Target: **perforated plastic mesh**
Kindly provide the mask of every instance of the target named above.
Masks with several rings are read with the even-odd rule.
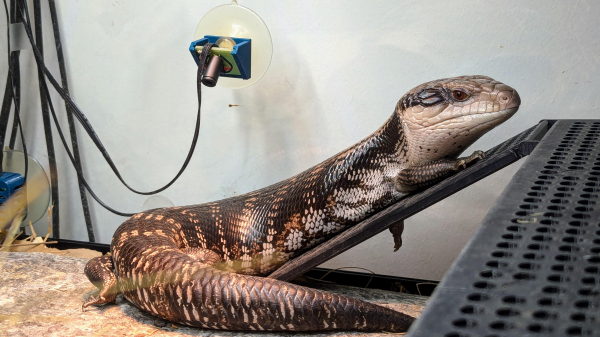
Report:
[[[556,122],[515,176],[484,220],[483,224],[439,286],[423,314],[409,332],[407,336],[438,336],[451,337],[486,336],[600,336],[600,121],[570,121]]]
[[[528,138],[533,131],[539,126],[536,125],[526,130],[496,146],[486,151],[486,157],[491,157],[506,150],[518,145],[521,142]]]

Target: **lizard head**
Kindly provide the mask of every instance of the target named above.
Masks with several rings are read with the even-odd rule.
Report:
[[[520,98],[516,90],[502,83],[485,76],[476,75],[455,77],[428,82],[415,87],[403,96],[398,103],[396,111],[400,114],[403,130],[409,145],[409,157],[411,162],[425,162],[445,158],[454,158],[458,155],[485,133],[509,118],[518,110],[520,103]]]

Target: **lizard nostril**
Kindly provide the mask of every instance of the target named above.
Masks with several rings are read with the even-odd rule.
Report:
[[[501,103],[508,103],[511,97],[510,96],[507,92],[502,92],[498,94],[498,101]]]
[[[498,94],[497,98],[499,103],[503,104],[507,104],[511,106],[511,107],[518,106],[520,103],[520,98],[517,92],[513,90],[509,91],[503,91]]]

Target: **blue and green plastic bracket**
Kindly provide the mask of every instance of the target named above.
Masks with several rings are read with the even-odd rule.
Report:
[[[24,179],[23,175],[17,173],[7,172],[2,172],[0,175],[0,206],[14,194],[23,187],[24,183]]]
[[[223,77],[240,78],[246,80],[251,78],[251,39],[237,38],[231,38],[236,44],[231,51],[225,48],[213,47],[210,52],[227,60],[234,67],[230,70],[226,68],[226,72],[222,72],[219,76]],[[202,47],[207,43],[216,43],[222,36],[217,36],[207,35],[200,39],[192,42],[189,49],[197,65],[199,64],[199,56],[202,50]],[[227,68],[227,64],[225,61],[224,63]]]

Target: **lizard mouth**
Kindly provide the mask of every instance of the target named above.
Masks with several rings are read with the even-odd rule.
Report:
[[[511,117],[518,111],[519,107],[520,106],[516,106],[516,107],[509,108],[502,110],[498,111],[497,114],[501,114],[502,115],[507,119]]]
[[[497,119],[499,123],[511,117],[519,110],[519,106],[515,106],[517,107],[513,107],[497,111],[487,112],[480,112],[469,114],[461,115],[454,117],[442,120],[429,126],[436,126],[442,124],[453,123],[459,120],[463,120],[470,117],[474,122],[476,118],[480,120],[475,124],[487,124]]]
[[[518,106],[516,107],[509,108],[501,110],[491,113],[492,114],[500,115],[505,116],[508,118],[515,114],[519,108]]]
[[[504,113],[511,114],[511,115],[515,113],[519,108],[518,106],[516,107],[514,107],[498,111],[498,113]]]

